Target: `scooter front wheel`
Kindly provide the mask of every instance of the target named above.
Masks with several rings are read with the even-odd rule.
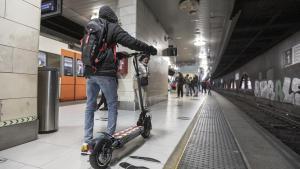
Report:
[[[111,140],[107,139],[101,139],[95,146],[95,147],[92,154],[90,155],[89,159],[91,166],[95,169],[106,169],[110,163],[112,158],[112,153],[113,151],[111,145],[112,147],[112,143]]]
[[[148,138],[150,136],[150,132],[152,128],[151,119],[151,117],[150,116],[146,116],[144,120],[144,129],[143,133],[140,134],[145,138]]]

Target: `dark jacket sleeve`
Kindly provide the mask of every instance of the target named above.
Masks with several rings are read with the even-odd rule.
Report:
[[[113,40],[117,43],[129,48],[129,49],[139,51],[143,51],[148,52],[150,47],[145,43],[134,38],[127,32],[124,30],[118,25],[117,24],[114,28],[113,33]]]

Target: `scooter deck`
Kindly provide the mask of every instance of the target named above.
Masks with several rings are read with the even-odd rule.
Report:
[[[133,133],[135,133],[139,131],[140,133],[143,129],[143,126],[134,126],[130,127],[126,129],[119,131],[113,134],[113,137],[117,139],[121,139],[128,136],[129,135]]]

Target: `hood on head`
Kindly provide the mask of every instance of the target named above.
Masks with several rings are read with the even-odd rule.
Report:
[[[116,23],[118,22],[118,18],[113,10],[108,6],[102,6],[99,11],[99,18],[102,18],[108,20],[110,22]]]

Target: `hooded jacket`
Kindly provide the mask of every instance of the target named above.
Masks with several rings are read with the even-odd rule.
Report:
[[[107,22],[107,36],[106,41],[109,47],[110,46],[116,44],[120,44],[123,46],[127,47],[132,50],[140,51],[144,51],[147,52],[151,50],[149,46],[145,43],[138,40],[132,37],[129,33],[122,29],[120,25],[118,23],[118,19],[116,15],[112,9],[108,6],[104,6],[100,8],[99,13],[99,18],[105,19]],[[97,72],[92,75],[99,76],[111,76],[115,77],[117,73],[117,64],[114,59],[114,49],[112,48],[108,48],[106,59],[104,61],[102,65],[97,68]]]

